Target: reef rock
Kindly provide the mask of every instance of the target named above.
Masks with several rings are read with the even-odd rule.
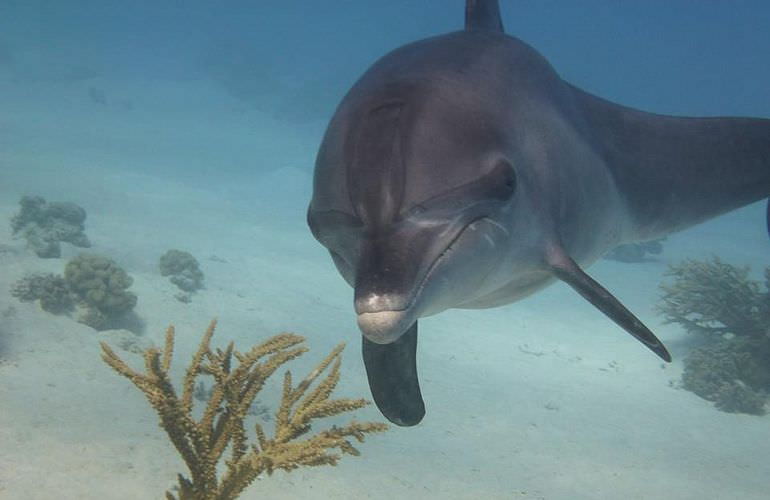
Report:
[[[46,202],[44,198],[37,196],[23,196],[20,202],[21,210],[11,218],[11,227],[13,235],[20,235],[26,239],[29,246],[40,258],[56,258],[61,256],[60,242],[67,242],[77,247],[86,248],[92,246],[84,231],[84,225],[86,218],[86,211],[77,204],[70,202]]]

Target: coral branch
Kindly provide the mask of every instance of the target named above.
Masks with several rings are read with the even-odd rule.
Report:
[[[288,333],[277,335],[243,353],[237,352],[231,342],[225,350],[211,351],[210,342],[216,327],[215,319],[206,331],[183,379],[181,398],[176,392],[169,378],[175,335],[173,326],[167,329],[163,352],[151,347],[144,352],[145,373],[139,373],[127,365],[106,343],[102,342],[103,360],[115,371],[128,379],[142,391],[159,416],[160,423],[189,469],[190,479],[179,473],[177,493],[165,492],[168,500],[233,500],[263,472],[269,474],[278,469],[290,471],[303,466],[336,465],[342,454],[359,455],[358,451],[351,442],[350,437],[362,443],[366,434],[387,430],[387,424],[354,421],[343,427],[333,427],[301,440],[297,438],[308,433],[314,420],[357,410],[369,404],[365,399],[329,399],[340,378],[341,355],[344,345],[339,345],[306,377],[294,388],[290,372],[285,374],[281,404],[276,412],[276,428],[271,439],[258,423],[255,428],[256,444],[249,445],[244,423],[249,409],[268,378],[282,365],[306,352],[302,337]],[[202,375],[212,376],[214,380],[211,396],[199,421],[192,416],[195,380]],[[226,449],[230,449],[230,459],[226,460],[223,474],[217,474],[217,465]],[[310,390],[316,381],[325,374],[323,378]],[[233,369],[233,357],[238,363]]]
[[[766,297],[760,291],[758,282],[748,280],[748,268],[739,268],[723,262],[715,256],[711,261],[686,260],[680,264],[671,266],[666,275],[674,278],[674,283],[662,285],[663,295],[659,309],[664,315],[667,321],[681,324],[690,332],[718,336],[727,332],[737,335],[756,335],[764,332],[763,315],[767,306]]]

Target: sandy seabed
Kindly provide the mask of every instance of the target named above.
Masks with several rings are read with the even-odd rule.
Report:
[[[348,342],[338,396],[368,396],[349,288],[304,225],[304,212],[310,190],[313,156],[324,124],[288,124],[220,96],[202,82],[157,83],[151,88],[106,81],[96,83],[133,104],[97,105],[86,100],[88,85],[2,84],[0,166],[0,499],[121,499],[160,498],[184,467],[140,392],[100,361],[98,340],[110,340],[110,332],[98,333],[66,316],[49,315],[36,304],[19,302],[8,293],[11,284],[29,272],[62,272],[65,261],[80,251],[65,245],[62,259],[41,260],[10,234],[9,221],[23,193],[78,202],[89,212],[86,228],[95,252],[114,258],[131,274],[139,301],[136,311],[146,325],[137,342],[160,344],[167,324],[177,327],[176,380],[211,318],[219,317],[218,345],[232,339],[243,349],[280,330],[305,334],[312,351],[289,366],[294,373],[304,373],[340,341]],[[558,284],[520,303],[487,311],[450,311],[421,322],[419,368],[428,413],[422,424],[373,436],[360,446],[362,457],[345,457],[337,468],[304,469],[258,479],[242,498],[597,499],[767,499],[770,474],[770,418],[720,413],[708,402],[677,388],[683,357],[694,342],[675,325],[664,325],[654,309],[667,264],[717,254],[729,263],[751,265],[756,276],[767,263],[768,243],[762,206],[753,206],[668,238],[662,256],[640,265],[601,261],[589,270],[667,343],[676,361],[667,366],[565,286]],[[168,248],[184,248],[199,257],[207,284],[187,305],[174,299],[175,288],[157,270],[158,256]],[[360,420],[382,419],[372,406],[356,415]],[[280,376],[265,391],[266,402],[277,397]]]

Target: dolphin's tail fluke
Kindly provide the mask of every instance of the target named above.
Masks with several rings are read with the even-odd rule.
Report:
[[[465,25],[465,30],[476,30],[504,32],[504,28],[501,19],[499,5],[499,0],[466,0]]]

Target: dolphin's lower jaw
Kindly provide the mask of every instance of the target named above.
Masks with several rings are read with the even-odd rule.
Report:
[[[409,310],[385,310],[387,311],[369,312],[365,312],[358,314],[357,321],[362,334],[369,340],[377,344],[388,344],[397,340],[414,322],[417,319],[415,314]]]

